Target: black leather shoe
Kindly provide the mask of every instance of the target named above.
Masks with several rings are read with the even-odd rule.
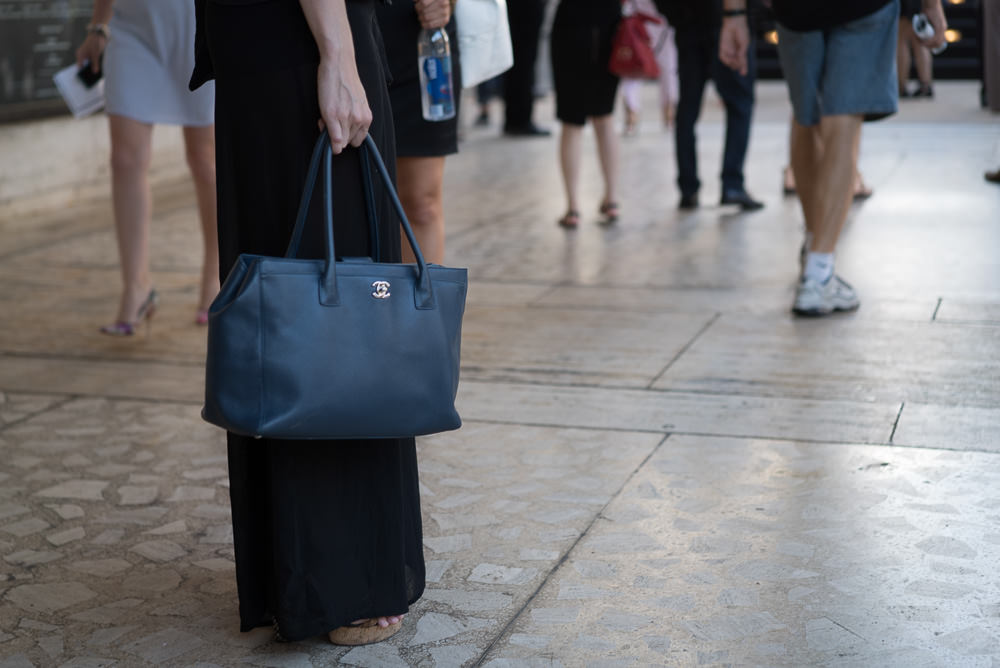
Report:
[[[692,194],[683,194],[678,205],[679,210],[692,210],[698,208],[699,204],[697,192]]]
[[[720,204],[725,205],[729,205],[734,204],[739,205],[742,210],[747,211],[752,211],[761,209],[764,205],[763,203],[754,199],[743,189],[737,189],[724,191],[723,193]]]
[[[547,129],[539,127],[533,123],[522,126],[504,127],[504,134],[508,136],[519,137],[546,137],[551,135],[551,131]]]

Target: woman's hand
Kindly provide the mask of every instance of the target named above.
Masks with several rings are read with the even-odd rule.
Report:
[[[452,7],[451,0],[415,0],[414,4],[421,26],[426,29],[432,29],[444,27],[449,22],[452,12]]]
[[[359,147],[367,134],[372,121],[372,114],[357,69],[352,37],[344,0],[298,0],[317,45],[320,55],[317,84],[321,128],[325,126],[329,133],[333,154],[339,154],[348,145]]]
[[[101,57],[107,45],[107,39],[102,32],[90,32],[76,52],[76,63],[79,68],[89,62],[90,68],[94,74],[99,73],[101,66]]]
[[[328,130],[333,153],[338,154],[348,145],[359,147],[364,139],[372,122],[372,114],[353,59],[346,63],[330,57],[321,57],[318,73],[318,96],[321,118],[320,125]]]

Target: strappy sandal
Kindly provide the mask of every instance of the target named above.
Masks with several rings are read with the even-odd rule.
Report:
[[[557,221],[560,226],[565,228],[574,229],[579,226],[580,218],[579,212],[570,209],[566,214]]]
[[[380,627],[376,618],[372,618],[357,621],[349,625],[337,628],[329,632],[329,639],[334,645],[349,646],[357,646],[377,643],[385,640],[398,633],[402,626],[402,621],[384,627]]]
[[[612,201],[604,201],[599,208],[599,213],[604,217],[603,224],[613,224],[619,219],[619,207],[617,203]]]

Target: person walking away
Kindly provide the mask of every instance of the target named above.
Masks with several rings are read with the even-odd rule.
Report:
[[[634,0],[634,3],[625,3],[626,13],[634,11],[659,18],[663,23],[645,23],[661,74],[657,80],[662,121],[665,128],[672,128],[674,121],[679,91],[677,64],[677,53],[673,29],[665,18],[657,10],[652,0]],[[625,114],[624,135],[630,136],[636,133],[641,108],[640,95],[643,79],[623,79],[620,86]]]
[[[850,205],[857,166],[857,153],[862,121],[883,118],[896,112],[898,91],[894,65],[899,0],[860,0],[849,3],[831,3],[824,0],[773,0],[773,9],[778,25],[780,58],[794,113],[792,166],[807,229],[803,263],[791,311],[799,315],[816,316],[859,308],[859,300],[853,288],[834,273],[834,251]],[[719,46],[719,59],[737,72],[746,72],[750,65],[746,54],[750,39],[745,0],[725,0],[725,12]],[[934,27],[935,37],[924,42],[930,48],[943,44],[946,22],[940,0],[922,0],[922,8]]]
[[[745,44],[746,71],[738,72],[724,66],[719,59],[719,35],[722,23],[722,0],[656,0],[657,7],[674,28],[678,56],[679,98],[675,123],[675,152],[678,174],[677,181],[681,196],[678,207],[682,210],[691,210],[699,207],[699,192],[701,184],[698,174],[695,128],[701,109],[705,85],[711,79],[726,107],[726,130],[721,177],[721,205],[738,205],[744,211],[758,210],[764,206],[746,191],[744,180],[744,164],[749,142],[754,99],[755,66],[756,60],[752,42]]]
[[[194,7],[189,0],[95,0],[87,36],[76,52],[77,66],[87,63],[93,72],[103,71],[106,80],[105,95],[111,145],[112,203],[123,285],[115,321],[100,328],[101,334],[131,337],[141,323],[149,323],[160,300],[151,278],[149,241],[152,219],[152,195],[149,179],[154,124],[182,125],[187,162],[195,188],[204,251],[198,300],[194,323],[207,324],[207,309],[219,290],[216,218],[214,132],[214,91],[210,85],[193,94],[185,88],[193,63],[195,31]]]
[[[557,7],[552,29],[550,44],[556,102],[556,114],[561,123],[559,157],[567,201],[567,211],[557,223],[566,228],[576,228],[581,220],[578,187],[583,128],[589,118],[594,129],[604,185],[604,192],[598,211],[604,224],[616,223],[619,213],[617,198],[618,176],[618,139],[614,129],[613,112],[619,78],[609,71],[613,37],[621,16],[620,0],[561,0]]]

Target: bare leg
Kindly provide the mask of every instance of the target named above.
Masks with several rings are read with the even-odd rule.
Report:
[[[811,235],[810,252],[833,253],[850,206],[856,172],[856,148],[863,118],[856,115],[824,116],[818,125],[806,127],[794,122],[793,129],[794,134],[792,164],[807,228]]]
[[[912,39],[910,39],[915,37],[910,19],[906,18],[900,18],[898,29],[896,57],[897,66],[898,89],[902,94],[906,89],[911,67],[911,59],[910,46]]]
[[[793,170],[791,166],[792,160],[792,156],[795,150],[794,144],[796,135],[793,118],[789,128],[789,162],[783,170],[783,190],[786,195],[794,194],[796,190],[796,184]]]
[[[149,266],[149,239],[151,222],[152,198],[148,175],[151,154],[152,126],[118,115],[109,115],[111,147],[112,199],[123,286],[117,316],[117,321],[130,323],[135,321],[139,308],[150,292],[152,285]]]
[[[873,193],[872,189],[865,183],[858,167],[859,161],[860,149],[861,131],[859,130],[856,136],[856,140],[853,149],[853,159],[855,166],[855,175],[852,193],[852,197],[856,199],[864,199],[871,196]]]
[[[591,118],[596,137],[599,160],[605,185],[605,190],[602,204],[617,203],[619,160],[619,149],[618,140],[613,129],[613,119],[611,115]]]
[[[910,43],[912,47],[913,59],[921,86],[926,87],[930,87],[932,83],[932,55],[929,49],[921,43],[911,28],[909,32],[911,33]]]
[[[619,87],[622,99],[625,119],[624,118],[623,134],[630,137],[636,133],[641,105],[640,101],[641,81],[636,79],[623,79]]]
[[[562,122],[560,140],[560,161],[567,203],[567,212],[579,212],[579,205],[577,187],[579,176],[581,153],[582,133],[583,127]]]
[[[429,263],[442,264],[444,260],[445,237],[445,226],[443,210],[443,178],[445,159],[442,155],[438,157],[397,157],[397,182],[399,196],[425,259]],[[405,236],[402,241],[403,262],[415,262],[415,257]]]
[[[199,311],[206,311],[219,290],[219,266],[215,166],[214,125],[204,127],[184,127],[184,134],[187,162],[191,172],[195,189],[203,241],[203,256],[198,307]]]

